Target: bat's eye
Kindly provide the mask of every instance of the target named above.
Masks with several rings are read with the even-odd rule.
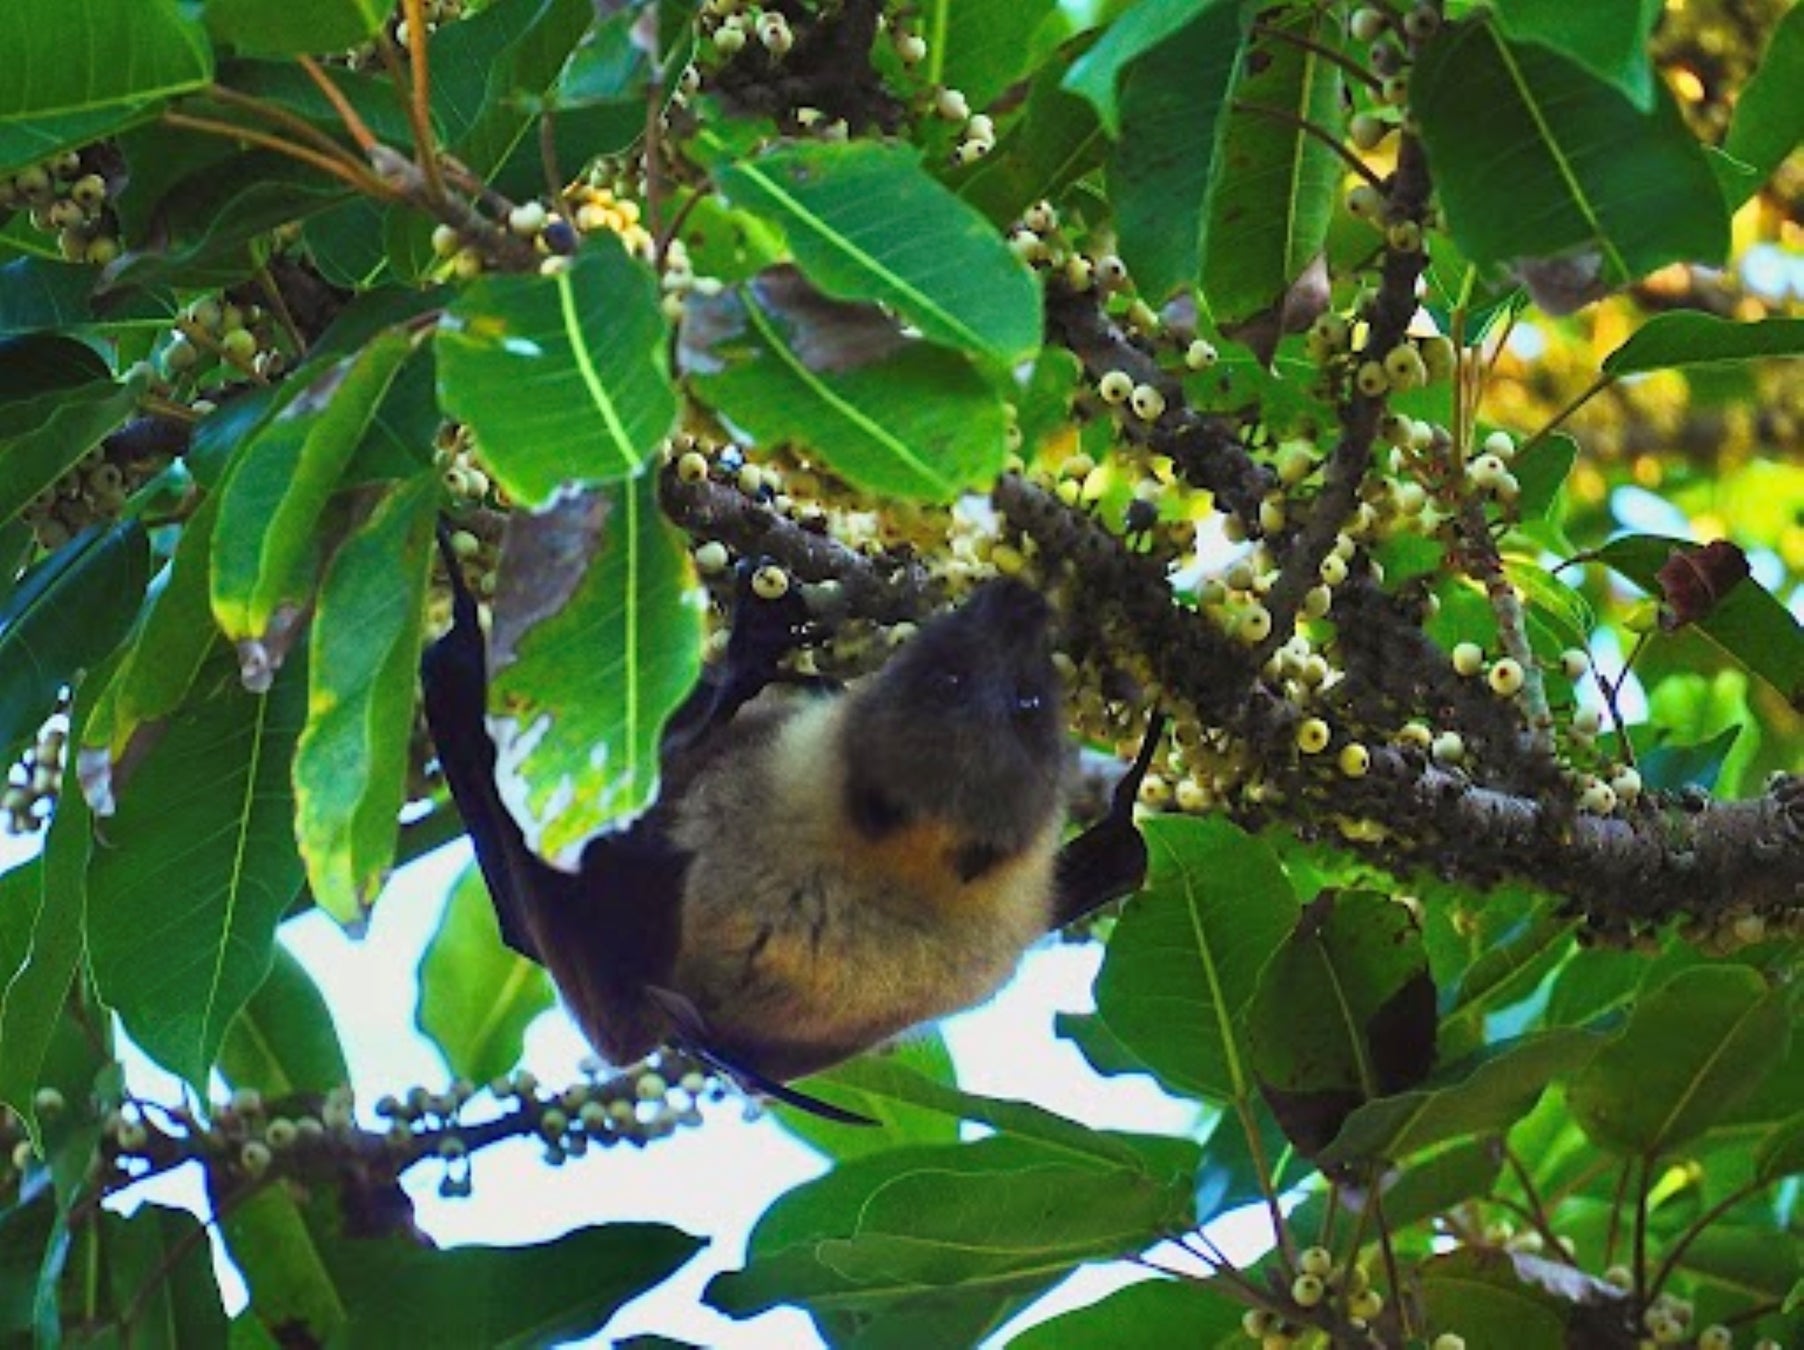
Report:
[[[1014,711],[1017,717],[1025,719],[1035,717],[1044,709],[1046,702],[1045,696],[1038,690],[1022,689],[1017,691],[1015,698]]]
[[[930,678],[931,687],[936,695],[947,700],[956,699],[962,695],[965,687],[965,677],[962,671],[948,668],[935,669]]]

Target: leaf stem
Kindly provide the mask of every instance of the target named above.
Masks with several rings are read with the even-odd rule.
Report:
[[[238,125],[166,109],[160,119],[167,125],[239,141],[273,151],[309,165],[334,178],[356,191],[386,199],[394,195],[387,185],[360,166],[355,172],[345,162],[267,133]]]
[[[1383,192],[1385,184],[1384,179],[1332,133],[1318,125],[1286,109],[1234,99],[1230,105],[1232,111],[1267,117],[1305,132],[1333,150],[1351,170],[1373,187]]]
[[[1321,57],[1335,65],[1373,91],[1382,88],[1382,80],[1356,59],[1305,36],[1264,22],[1255,22],[1252,31],[1257,36],[1269,37]]]

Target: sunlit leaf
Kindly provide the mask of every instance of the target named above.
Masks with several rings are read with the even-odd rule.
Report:
[[[137,1044],[202,1092],[227,1026],[269,972],[276,923],[301,886],[304,870],[294,845],[290,761],[306,712],[306,663],[290,660],[265,698],[246,693],[227,664],[216,663],[203,673],[206,696],[188,701],[123,791],[89,873],[88,952],[102,997],[119,1013]],[[158,958],[146,962],[147,942]]]
[[[1497,0],[1494,7],[1499,26],[1515,40],[1540,43],[1560,53],[1616,87],[1644,111],[1652,106],[1655,79],[1646,41],[1662,10],[1661,0],[1645,0],[1574,7],[1562,0]]]
[[[1804,355],[1804,319],[1771,318],[1748,322],[1740,322],[1701,312],[1674,312],[1652,316],[1625,342],[1604,358],[1603,373],[1619,377],[1659,369]]]
[[[426,577],[440,489],[436,475],[428,473],[391,490],[337,551],[320,590],[312,628],[308,724],[297,745],[293,771],[297,838],[316,903],[344,924],[359,924],[393,862],[399,812],[404,800]]]
[[[718,186],[734,202],[781,225],[800,267],[821,290],[838,299],[876,301],[891,307],[931,341],[1005,362],[1028,356],[1040,343],[1040,287],[987,221],[921,170],[912,151],[871,142],[798,146],[729,165],[715,174]]]
[[[1571,1112],[1596,1144],[1614,1151],[1652,1158],[1691,1139],[1752,1089],[1786,1055],[1791,1033],[1790,1001],[1783,990],[1769,990],[1759,972],[1744,966],[1700,966],[1682,971],[1663,985],[1641,996],[1625,1030],[1602,1048],[1567,1091]]]
[[[505,947],[481,872],[473,867],[466,869],[451,890],[450,901],[421,962],[415,1023],[440,1050],[452,1075],[483,1084],[511,1071],[520,1060],[526,1028],[534,1018],[554,1005],[556,999],[543,968]]]
[[[1737,207],[1767,181],[1804,137],[1804,11],[1794,6],[1784,12],[1765,44],[1760,65],[1735,101],[1733,118],[1722,146],[1728,157],[1750,170],[1736,191],[1728,195],[1731,207]]]
[[[349,1081],[349,1073],[330,1011],[320,990],[296,957],[278,944],[270,974],[229,1027],[220,1050],[219,1068],[232,1087],[256,1089],[269,1101],[298,1093],[322,1093]]]
[[[522,505],[543,506],[564,483],[595,485],[637,476],[670,428],[677,413],[665,356],[667,332],[650,269],[627,254],[616,238],[604,232],[588,244],[573,267],[554,276],[489,276],[466,288],[448,310],[436,340],[441,401],[449,413],[470,425],[497,480]]]

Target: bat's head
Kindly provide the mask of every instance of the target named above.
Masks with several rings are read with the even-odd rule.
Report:
[[[848,750],[856,777],[875,787],[908,816],[937,816],[1004,850],[1013,851],[1041,833],[1049,817],[1061,810],[1071,751],[1064,730],[1058,675],[1051,661],[1049,605],[1037,591],[1020,582],[1002,578],[980,586],[962,606],[927,623],[878,674],[857,689],[847,722]]]

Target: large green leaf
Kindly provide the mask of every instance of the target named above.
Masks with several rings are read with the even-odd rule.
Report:
[[[1619,377],[1658,369],[1737,362],[1772,357],[1804,356],[1804,318],[1775,318],[1742,323],[1699,311],[1677,311],[1654,316],[1605,358],[1602,369],[1607,374]]]
[[[1737,207],[1770,178],[1804,136],[1804,11],[1795,6],[1786,10],[1766,46],[1761,64],[1736,100],[1733,118],[1722,148],[1735,161],[1751,170],[1743,185],[1729,195],[1729,205]]]
[[[252,1088],[271,1101],[298,1093],[320,1094],[349,1081],[349,1073],[330,1011],[321,992],[298,959],[278,943],[270,974],[231,1024],[220,1049],[219,1067],[232,1088]]]
[[[0,83],[0,173],[13,170],[107,133],[150,104],[203,86],[212,78],[212,56],[205,36],[173,0],[154,0],[73,6],[58,0],[8,0],[0,9],[0,47],[8,77]]]
[[[606,495],[601,550],[562,605],[527,628],[514,647],[512,662],[496,672],[491,691],[491,713],[511,720],[515,733],[536,729],[523,750],[498,726],[502,759],[529,784],[528,807],[542,827],[535,846],[548,857],[572,848],[610,822],[647,804],[657,786],[659,733],[664,719],[686,698],[700,670],[701,614],[687,598],[688,570],[683,541],[658,510],[654,474],[615,487]],[[546,576],[510,576],[511,557],[503,559],[502,586],[543,601]],[[550,719],[546,734],[536,731],[541,719]],[[563,581],[571,583],[565,559]]]
[[[1804,626],[1769,592],[1749,576],[1734,587],[1694,626],[1750,672],[1767,682],[1795,707],[1804,707]],[[1652,535],[1631,535],[1612,540],[1593,556],[1649,592],[1659,594],[1657,574],[1675,551],[1685,551],[1695,547],[1687,541]]]
[[[29,256],[0,265],[0,337],[50,330],[66,331],[88,328],[114,332],[135,329],[157,332],[168,327],[179,308],[169,293],[137,289],[123,296],[109,295],[97,300],[94,291],[99,272],[92,266]]]
[[[1564,0],[1492,0],[1499,26],[1511,37],[1520,41],[1539,43],[1580,64],[1595,75],[1612,84],[1644,111],[1653,107],[1655,79],[1646,41],[1662,11],[1662,0],[1643,0],[1574,6]]]
[[[1596,256],[1600,281],[1617,286],[1673,261],[1719,262],[1728,248],[1728,219],[1712,170],[1665,88],[1656,82],[1654,108],[1643,113],[1621,92],[1546,47],[1508,42],[1492,24],[1477,18],[1445,28],[1420,56],[1412,81],[1412,102],[1450,228],[1460,249],[1480,268],[1526,260]]]
[[[234,641],[264,642],[274,624],[291,625],[304,607],[313,586],[317,542],[313,528],[382,399],[412,348],[407,336],[392,333],[374,341],[359,354],[328,365],[281,408],[241,450],[226,484],[212,543],[211,604],[220,628]]]
[[[1195,18],[1125,67],[1117,78],[1121,133],[1109,150],[1108,185],[1115,209],[1120,252],[1141,291],[1155,299],[1196,280],[1202,263],[1207,204],[1213,184],[1222,174],[1221,141],[1231,122],[1226,115],[1229,93],[1243,54],[1244,29],[1236,7],[1218,4],[1202,9]]]
[[[149,553],[145,531],[134,521],[123,521],[105,529],[91,528],[30,570],[0,608],[0,753],[9,754],[50,714],[62,689],[105,659],[123,639],[137,613],[147,582]]]
[[[1202,293],[1217,324],[1237,324],[1278,304],[1289,286],[1323,249],[1344,165],[1332,148],[1297,124],[1332,125],[1341,114],[1342,78],[1339,66],[1312,50],[1268,35],[1249,44],[1241,54],[1231,93],[1232,103],[1212,167],[1202,241]],[[1331,47],[1339,40],[1335,23],[1326,13],[1302,10],[1274,21],[1281,30],[1312,43]]]
[[[1031,354],[1041,340],[1041,295],[1034,278],[983,217],[926,174],[908,148],[866,142],[798,146],[726,165],[715,172],[717,186],[735,203],[782,226],[799,266],[818,287],[837,299],[877,301],[892,308],[931,341],[1009,363]]]
[[[1204,1347],[1246,1338],[1242,1326],[1243,1306],[1208,1283],[1190,1280],[1151,1280],[1121,1289],[1101,1301],[1031,1327],[1008,1341],[1013,1350],[1144,1350],[1148,1345]]]
[[[9,378],[0,390],[0,521],[11,519],[50,488],[108,434],[118,428],[134,408],[141,391],[131,383],[115,382],[87,346],[68,338],[44,336],[0,342],[0,362],[41,372],[28,391],[16,391],[17,381]]]
[[[72,775],[65,774],[65,788],[49,832],[41,864],[24,871],[18,887],[9,887],[4,898],[26,910],[9,915],[6,925],[23,963],[4,972],[9,977],[0,996],[0,1098],[26,1121],[36,1141],[42,1139],[34,1095],[44,1080],[46,1060],[59,1027],[65,1026],[70,987],[82,952],[84,910],[87,899],[86,875],[91,847],[90,820],[84,803],[73,789]]]
[[[1096,990],[1097,1013],[1063,1024],[1089,1054],[1099,1032],[1131,1054],[1136,1064],[1152,1071],[1169,1090],[1221,1103],[1251,1098],[1254,1088],[1243,1021],[1263,967],[1290,934],[1300,911],[1291,886],[1272,849],[1222,819],[1153,818],[1143,825],[1150,861],[1147,883],[1118,920]]]
[[[919,30],[929,45],[924,75],[932,84],[949,86],[964,93],[972,109],[982,109],[1024,74],[1035,67],[1057,39],[1057,25],[1047,23],[1057,8],[1055,0],[929,0],[919,8]]]
[[[596,1334],[620,1306],[668,1278],[704,1245],[704,1240],[665,1225],[623,1222],[577,1229],[549,1242],[511,1247],[468,1245],[441,1251],[397,1240],[339,1242],[327,1247],[327,1256],[350,1316],[333,1344],[349,1350],[388,1350],[401,1345],[479,1346],[489,1350],[522,1350]]]
[[[1551,1081],[1580,1069],[1597,1049],[1598,1038],[1582,1031],[1564,1029],[1493,1046],[1435,1076],[1420,1089],[1371,1101],[1353,1111],[1332,1144],[1316,1159],[1324,1168],[1351,1162],[1398,1159],[1449,1140],[1477,1133],[1501,1135],[1531,1110]]]
[[[142,1350],[207,1350],[227,1344],[227,1320],[201,1221],[188,1212],[145,1203],[128,1219],[112,1213],[99,1214],[99,1235],[113,1308],[122,1320],[129,1314],[129,1344]]]
[[[1291,936],[1263,968],[1246,1015],[1252,1064],[1267,1102],[1305,1156],[1313,1156],[1330,1142],[1352,1111],[1365,1102],[1411,1089],[1425,1079],[1432,1064],[1435,1033],[1435,992],[1419,932],[1407,907],[1379,893],[1324,891],[1306,907]]]
[[[290,761],[306,712],[306,662],[290,659],[264,698],[246,693],[225,662],[216,662],[201,674],[202,697],[190,699],[122,790],[89,874],[88,949],[101,995],[119,1013],[137,1044],[202,1092],[227,1027],[270,970],[276,923],[301,887],[304,869],[294,845]]]
[[[956,1083],[956,1069],[943,1035],[937,1028],[917,1029],[879,1055],[865,1056],[809,1078],[809,1093],[820,1095],[822,1088],[836,1102],[877,1123],[877,1129],[847,1129],[843,1124],[799,1108],[778,1105],[773,1109],[784,1126],[834,1162],[907,1144],[950,1144],[960,1139],[961,1118],[941,1108],[941,1103],[917,1101],[912,1087],[923,1078],[949,1087]],[[867,1091],[862,1085],[884,1082],[888,1070],[903,1080],[884,1090]]]
[[[297,745],[293,772],[296,807],[296,835],[316,902],[344,925],[361,924],[393,861],[400,808],[404,802],[425,586],[440,488],[436,475],[431,474],[397,485],[339,548],[323,581],[313,619],[308,724]]]
[[[518,145],[533,133],[539,120],[533,106],[545,100],[572,50],[597,16],[592,0],[499,0],[464,20],[442,26],[429,42],[433,111],[443,126],[450,150],[481,179],[486,181],[508,162]],[[520,186],[502,181],[498,189],[508,192]],[[535,175],[536,189],[543,189],[542,172]]]
[[[384,0],[310,0],[304,7],[287,0],[207,0],[204,15],[209,33],[218,41],[242,52],[284,55],[311,53],[331,53],[357,45],[372,37],[393,7]]]
[[[1563,1350],[1574,1343],[1568,1324],[1573,1314],[1573,1300],[1528,1276],[1531,1259],[1502,1250],[1469,1246],[1427,1260],[1420,1266],[1419,1280],[1422,1309],[1431,1333],[1451,1332],[1460,1336],[1468,1350]],[[1574,1286],[1583,1287],[1589,1282],[1574,1271]],[[1549,1271],[1568,1269],[1542,1262]]]
[[[555,995],[543,968],[504,946],[481,872],[473,866],[464,871],[452,889],[446,910],[421,962],[415,1024],[440,1050],[452,1075],[482,1084],[511,1071],[519,1061],[527,1025],[555,1003]]]
[[[714,298],[692,300],[685,318],[683,354],[696,390],[735,425],[746,429],[757,443],[771,448],[790,441],[809,448],[845,478],[874,494],[944,501],[994,480],[1005,459],[1006,415],[997,390],[960,353],[900,335],[893,320],[875,307],[825,300],[786,268]]]
[[[1072,64],[1063,81],[1064,87],[1093,105],[1104,128],[1113,138],[1121,132],[1121,117],[1117,94],[1122,75],[1132,63],[1190,24],[1207,9],[1225,7],[1220,0],[1146,0],[1121,12],[1105,31],[1101,39]]]
[[[1083,1261],[1133,1252],[1190,1221],[1193,1211],[1190,1179],[1201,1152],[1189,1141],[1097,1132],[1088,1147],[1074,1148],[1012,1133],[1004,1123],[1003,1132],[973,1144],[904,1147],[843,1162],[826,1176],[789,1192],[765,1213],[753,1234],[745,1270],[716,1277],[708,1287],[707,1302],[735,1316],[747,1316],[783,1302],[800,1302],[818,1315],[850,1313],[877,1319],[908,1315],[961,1296],[995,1300],[1032,1295]]]
[[[1640,999],[1624,1030],[1601,1049],[1567,1091],[1571,1113],[1598,1146],[1652,1159],[1695,1136],[1746,1095],[1785,1057],[1791,1038],[1790,998],[1785,990],[1770,990],[1759,972],[1744,966],[1699,966],[1684,970]]]
[[[473,428],[490,468],[507,492],[523,505],[543,505],[566,483],[595,485],[637,476],[671,427],[677,413],[665,355],[667,333],[650,269],[628,255],[616,237],[604,232],[590,241],[574,267],[550,277],[489,276],[468,287],[449,308],[436,340],[440,397],[445,410]]]
[[[103,804],[111,790],[110,775],[142,728],[174,711],[183,700],[219,637],[208,606],[208,562],[219,497],[209,494],[186,523],[174,553],[116,670],[96,701],[81,738],[84,748],[94,747],[105,759],[82,764],[83,789],[91,801]]]

